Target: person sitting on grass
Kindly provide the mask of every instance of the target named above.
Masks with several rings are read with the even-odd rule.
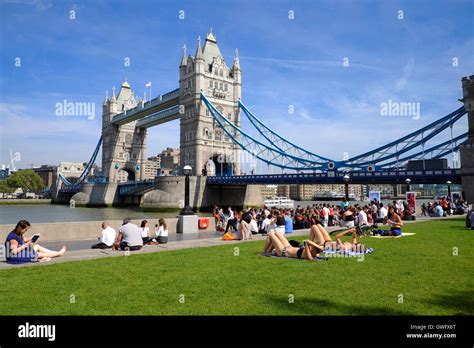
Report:
[[[348,228],[353,228],[355,225],[355,215],[352,207],[348,206],[342,215],[342,220],[340,224],[340,226]]]
[[[373,230],[374,234],[378,235],[387,236],[398,236],[402,235],[402,231],[401,231],[403,224],[403,222],[400,216],[396,212],[394,206],[389,206],[389,211],[387,217],[384,221],[384,224],[388,224],[390,226],[390,230],[389,231],[381,230]]]
[[[113,250],[128,250],[133,251],[141,249],[143,245],[143,241],[141,237],[141,232],[140,228],[136,225],[132,223],[130,218],[125,218],[122,225],[119,229],[118,235],[114,244]]]
[[[108,222],[103,222],[102,225],[102,232],[101,237],[98,238],[99,241],[100,242],[91,246],[92,249],[105,249],[112,248],[114,242],[116,237],[116,233],[115,229],[110,226]]]
[[[66,246],[63,246],[60,251],[53,251],[43,247],[31,241],[31,237],[24,237],[25,234],[31,226],[31,225],[27,220],[19,220],[13,231],[8,234],[5,242],[5,246],[7,253],[6,259],[7,263],[17,264],[30,262],[43,261],[49,261],[51,258],[63,256],[66,251]]]
[[[240,239],[242,240],[253,239],[253,237],[251,231],[251,223],[252,217],[250,212],[243,212],[242,215],[239,226]]]
[[[312,241],[323,248],[323,250],[329,249],[339,251],[345,251],[364,252],[366,248],[364,244],[357,243],[357,228],[351,228],[341,232],[336,235],[336,241],[333,241],[329,234],[321,224],[313,225],[310,231],[310,237]],[[352,242],[343,242],[342,237],[348,234],[352,234]]]
[[[166,221],[162,218],[160,218],[158,222],[159,223],[155,230],[156,239],[159,244],[164,244],[168,243],[168,231]]]
[[[266,242],[263,249],[263,253],[271,253],[275,249],[278,256],[282,257],[304,259],[308,260],[312,260],[318,256],[324,249],[313,242],[309,240],[303,241],[303,245],[300,247],[293,247],[285,237],[283,233],[279,232],[272,231],[268,233]]]

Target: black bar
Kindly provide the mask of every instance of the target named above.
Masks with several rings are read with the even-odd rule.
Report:
[[[430,346],[442,344],[452,346],[467,344],[472,347],[473,337],[474,317],[446,316],[425,316],[343,317],[339,316],[325,317],[177,317],[156,317],[134,316],[120,317],[116,316],[106,317],[0,317],[0,344],[2,348],[18,344],[105,344],[128,343],[135,344],[149,342],[153,343],[190,344],[265,344],[282,343],[300,347],[303,342],[331,345],[406,344]],[[55,334],[54,341],[49,341],[47,337],[41,338],[27,338],[19,337],[20,325],[55,325]],[[430,335],[435,334],[454,334],[457,336],[437,338],[432,337],[408,338],[412,334]]]

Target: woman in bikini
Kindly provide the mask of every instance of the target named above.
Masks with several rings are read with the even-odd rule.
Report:
[[[290,258],[296,258],[301,259],[312,260],[318,256],[323,250],[323,248],[315,243],[309,240],[303,241],[303,245],[299,247],[295,247],[291,246],[289,242],[281,232],[276,232],[272,231],[268,233],[268,234],[266,243],[263,250],[263,253],[271,253],[275,249],[278,256]]]
[[[347,230],[343,231],[336,235],[336,241],[333,241],[329,234],[321,224],[313,225],[310,231],[310,237],[313,242],[325,250],[328,249],[340,251],[351,251],[364,252],[366,248],[364,244],[357,243],[357,232],[356,228],[351,228]],[[349,234],[352,234],[352,242],[343,242],[342,237]]]
[[[353,228],[355,225],[355,215],[353,209],[349,206],[344,212],[342,216],[342,222],[339,224],[343,227],[349,228]]]
[[[388,214],[386,220],[384,220],[384,224],[387,223],[390,227],[390,231],[386,231],[381,234],[383,235],[394,236],[398,236],[402,235],[402,233],[401,229],[403,225],[403,222],[399,214],[396,213],[394,206],[389,206],[389,209]]]

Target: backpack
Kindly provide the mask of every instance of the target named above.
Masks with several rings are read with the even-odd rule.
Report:
[[[223,240],[227,240],[227,241],[236,239],[233,233],[232,232],[228,232],[224,234],[223,239]]]

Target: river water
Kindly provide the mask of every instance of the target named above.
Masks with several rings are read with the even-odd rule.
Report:
[[[175,212],[145,212],[139,208],[133,208],[129,207],[125,208],[89,208],[79,207],[71,208],[67,205],[32,204],[0,205],[0,224],[13,224],[22,219],[25,219],[33,223],[61,222],[84,221],[96,221],[119,220],[125,218],[155,220],[161,218],[174,218],[178,214]],[[294,206],[300,205],[301,207],[305,207],[314,203],[328,203],[332,205],[337,205],[341,203],[340,201],[295,201]],[[426,199],[419,199],[417,202],[417,215],[421,212],[420,205],[431,200]],[[364,201],[350,201],[351,205],[358,204],[367,204],[370,202]],[[384,205],[393,202],[383,200]],[[205,216],[210,216],[210,214],[198,214]]]
[[[0,205],[0,224],[12,224],[22,219],[25,219],[33,223],[61,222],[84,221],[97,221],[120,220],[126,217],[134,219],[140,219],[155,220],[161,218],[173,218],[177,216],[178,212],[145,212],[138,208],[116,208],[91,208],[79,207],[71,208],[67,205],[31,204],[19,205]]]

